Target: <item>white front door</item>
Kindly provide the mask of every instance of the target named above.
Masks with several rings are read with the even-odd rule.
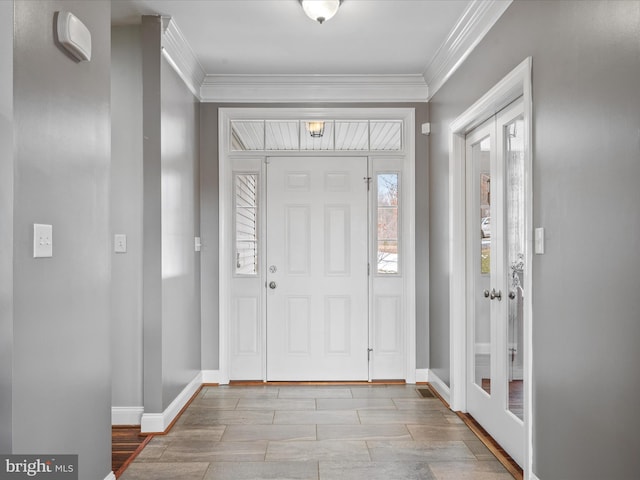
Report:
[[[368,244],[367,157],[272,157],[267,160],[267,243],[266,247],[267,361],[267,381],[330,380],[368,380]]]
[[[524,427],[524,378],[523,305],[530,286],[524,285],[525,253],[525,182],[524,117],[523,102],[519,99],[467,135],[466,141],[467,197],[467,368],[467,410],[520,465],[524,465],[525,432]]]

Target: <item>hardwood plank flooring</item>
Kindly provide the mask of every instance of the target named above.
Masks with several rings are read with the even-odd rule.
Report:
[[[146,444],[150,441],[152,436],[142,435],[140,432],[140,426],[131,425],[133,426],[112,426],[112,470],[118,478],[126,468],[142,450]]]

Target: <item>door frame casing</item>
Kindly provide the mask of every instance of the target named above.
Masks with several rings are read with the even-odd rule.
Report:
[[[323,151],[262,151],[230,152],[229,145],[230,134],[229,129],[230,120],[253,119],[264,119],[268,120],[287,119],[311,120],[322,118],[357,120],[366,120],[403,119],[403,152],[345,151],[336,151],[330,153],[341,156],[395,157],[404,156],[403,174],[406,179],[415,179],[415,108],[294,108],[260,107],[220,107],[218,115],[218,164],[219,237],[219,384],[228,384],[230,380],[230,356],[229,333],[231,288],[228,280],[232,275],[230,262],[226,261],[232,254],[232,246],[229,233],[232,228],[231,210],[232,186],[227,180],[232,171],[232,161],[237,158],[250,158],[276,156],[315,156],[327,154]],[[405,382],[416,383],[416,341],[415,246],[415,181],[409,181],[403,187],[405,191],[403,211],[403,218],[407,225],[404,241],[404,318]]]
[[[526,265],[524,275],[525,285],[529,286],[530,292],[524,299],[524,383],[525,464],[524,468],[525,478],[530,478],[533,457],[532,424],[533,417],[532,402],[532,279],[533,230],[532,147],[532,85],[531,80],[532,58],[528,57],[449,125],[449,250],[450,254],[449,263],[451,273],[449,286],[450,330],[450,401],[452,410],[466,412],[467,346],[467,314],[466,229],[466,134],[522,95],[524,106],[525,139],[524,144],[525,158],[525,245]]]

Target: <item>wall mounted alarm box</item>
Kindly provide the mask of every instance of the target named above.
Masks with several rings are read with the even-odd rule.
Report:
[[[91,57],[91,34],[87,27],[75,16],[71,12],[59,11],[57,21],[57,33],[59,43],[74,57],[80,61],[90,61]]]

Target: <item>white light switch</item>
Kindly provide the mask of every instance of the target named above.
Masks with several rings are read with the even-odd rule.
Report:
[[[201,241],[200,237],[195,237],[194,247],[196,252],[200,252],[201,250]]]
[[[34,258],[44,258],[53,256],[53,248],[52,225],[40,224],[34,224],[33,253]]]
[[[545,253],[544,236],[544,228],[542,227],[537,227],[539,228],[535,228],[535,243],[534,247],[535,251],[535,254],[543,254]]]
[[[114,237],[114,249],[115,253],[126,253],[127,251],[127,239],[126,234],[115,234]]]

